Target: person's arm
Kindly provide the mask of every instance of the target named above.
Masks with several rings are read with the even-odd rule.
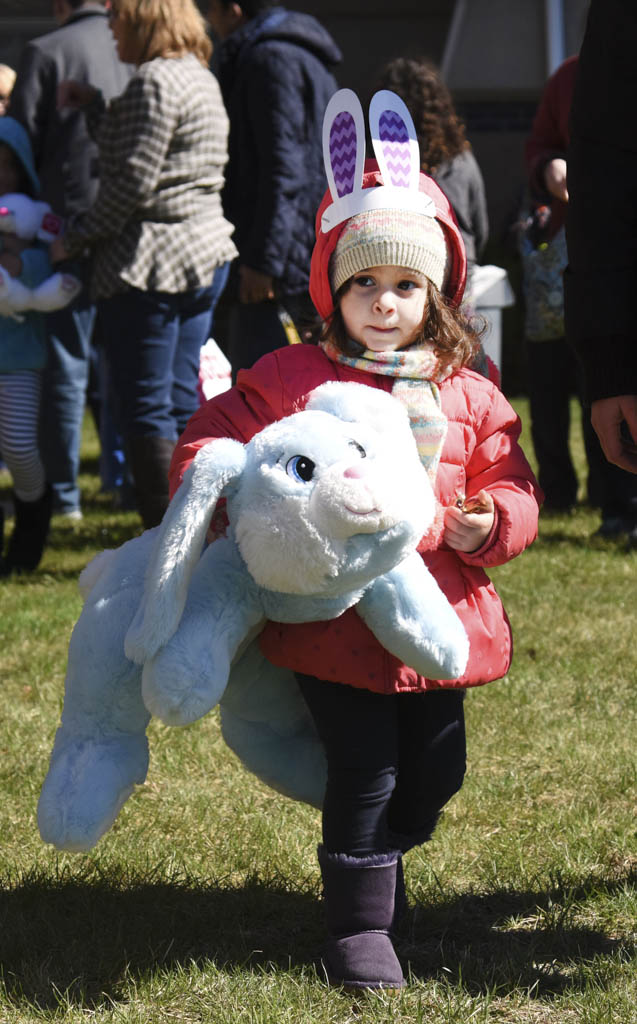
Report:
[[[633,439],[637,438],[637,394],[628,394],[594,401],[591,407],[591,422],[598,436],[604,454],[608,461],[631,473],[637,473],[637,445]]]
[[[547,192],[565,202],[568,197],[566,189],[566,149],[568,140],[564,128],[566,122],[565,111],[568,107],[571,99],[573,69],[567,66],[561,66],[548,80],[543,90],[528,139],[525,146],[525,155],[529,184],[533,192],[540,195]]]
[[[72,254],[105,238],[117,236],[142,202],[154,194],[179,115],[177,105],[169,90],[153,77],[137,75],[130,82],[122,96],[113,101],[103,120],[99,138],[100,150],[100,185],[95,203],[87,213],[73,220],[64,241],[67,253]]]
[[[542,496],[532,471],[519,444],[520,420],[511,406],[498,389],[489,385],[482,385],[483,412],[476,427],[476,442],[466,467],[466,483],[467,505],[483,491],[493,503],[494,517],[489,531],[480,547],[469,551],[450,543],[464,562],[484,566],[500,565],[515,557],[533,542],[537,535],[539,506]],[[456,509],[446,513],[457,521]]]
[[[483,177],[479,166],[474,157],[475,172],[472,178],[471,187],[472,227],[474,235],[476,258],[480,260],[487,243],[489,234],[488,212],[485,187]]]
[[[634,71],[637,8],[620,0],[592,0],[580,61],[571,114],[571,139],[567,154],[569,195],[566,229],[569,262],[564,278],[567,340],[576,348],[583,369],[585,398],[592,406],[591,418],[606,457],[625,470],[637,473],[637,342],[635,336],[634,294],[637,282],[637,147],[633,128],[637,86]],[[633,440],[626,436],[626,425]]]
[[[16,80],[11,96],[11,116],[21,123],[29,135],[36,168],[40,165],[42,149],[48,125],[56,114],[57,71],[53,61],[32,43],[27,43],[23,51],[17,70]]]
[[[275,64],[265,51],[263,56],[255,55],[251,63],[249,74],[250,101],[248,115],[257,150],[257,159],[254,172],[257,201],[251,232],[242,245],[240,260],[242,266],[258,272],[273,281],[280,277],[286,264],[290,241],[290,220],[302,190],[307,187],[307,169],[304,165],[304,155],[307,148],[305,138],[305,112],[301,98],[303,85],[296,64],[280,60]]]
[[[98,133],[106,108],[106,103],[100,90],[86,83],[79,82],[75,80],[64,80],[57,86],[57,107],[59,111],[67,108],[84,114],[87,128],[92,139],[96,142]]]

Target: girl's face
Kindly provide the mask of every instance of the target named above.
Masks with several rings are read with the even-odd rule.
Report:
[[[21,169],[17,159],[12,149],[4,143],[0,143],[0,195],[19,192],[22,179]]]
[[[425,277],[414,271],[399,267],[381,266],[367,269],[355,274],[351,280],[350,286],[341,298],[340,309],[348,336],[373,352],[397,351],[412,343],[419,334],[427,308],[427,282]]]

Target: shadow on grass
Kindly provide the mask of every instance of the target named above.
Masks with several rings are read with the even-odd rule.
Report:
[[[91,867],[84,876],[66,869],[53,878],[35,872],[12,885],[6,881],[0,892],[0,972],[12,1005],[35,1004],[45,1010],[57,1006],[62,992],[71,1005],[89,1009],[109,999],[124,999],[127,979],[139,979],[153,971],[213,960],[219,965],[249,969],[259,966],[282,971],[315,961],[323,939],[321,907],[315,891],[294,889],[283,879],[248,879],[238,888],[193,880],[131,877],[114,882]],[[447,978],[478,994],[497,985],[501,993],[520,988],[538,997],[550,998],[568,988],[584,988],[585,981],[578,979],[578,967],[598,956],[631,957],[635,948],[569,919],[568,907],[602,894],[609,896],[637,880],[635,874],[612,881],[591,881],[566,891],[498,891],[488,894],[464,894],[409,911],[396,949],[415,979]],[[507,928],[509,919],[534,918],[534,927]]]
[[[567,990],[581,990],[587,983],[583,967],[598,957],[630,959],[637,951],[634,941],[622,940],[582,923],[582,905],[589,901],[612,896],[637,883],[637,873],[633,871],[612,880],[589,879],[575,886],[556,885],[552,888],[525,891],[502,889],[485,894],[463,893],[452,899],[442,900],[427,907],[420,905],[412,908],[402,928],[398,950],[403,961],[409,961],[412,977],[425,979],[437,977],[461,984],[474,994],[497,989],[502,994],[515,989],[524,991],[537,998],[553,998]]]

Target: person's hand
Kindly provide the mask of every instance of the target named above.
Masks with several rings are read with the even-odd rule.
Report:
[[[239,265],[239,299],[241,303],[252,304],[274,299],[274,282],[272,276],[244,265]]]
[[[637,395],[628,394],[594,401],[591,408],[591,421],[599,439],[604,453],[608,461],[629,472],[637,474]],[[632,438],[632,442],[621,434],[621,425],[624,420]]]
[[[567,169],[566,160],[562,158],[555,158],[546,164],[544,171],[544,179],[547,190],[556,198],[566,203],[569,199],[567,187]]]
[[[459,499],[460,504],[450,506],[445,509],[444,523],[444,540],[452,549],[468,553],[478,550],[485,542],[493,527],[495,516],[495,504],[490,494],[482,489],[476,496],[466,499]]]
[[[81,109],[90,103],[96,95],[98,90],[90,85],[73,80],[65,80],[58,84],[56,100],[58,110],[66,108],[77,110]]]
[[[49,258],[52,264],[56,264],[69,258],[69,253],[65,245],[63,235],[54,239],[49,246]]]
[[[0,252],[0,265],[6,270],[10,277],[17,278],[21,275],[23,268],[22,261],[18,254],[7,251]]]

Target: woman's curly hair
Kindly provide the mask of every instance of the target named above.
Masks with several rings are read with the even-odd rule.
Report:
[[[400,57],[391,61],[380,71],[377,88],[391,90],[401,98],[412,115],[420,149],[421,171],[432,175],[444,161],[451,159],[470,147],[463,124],[456,114],[451,96],[435,65],[426,60]]]

